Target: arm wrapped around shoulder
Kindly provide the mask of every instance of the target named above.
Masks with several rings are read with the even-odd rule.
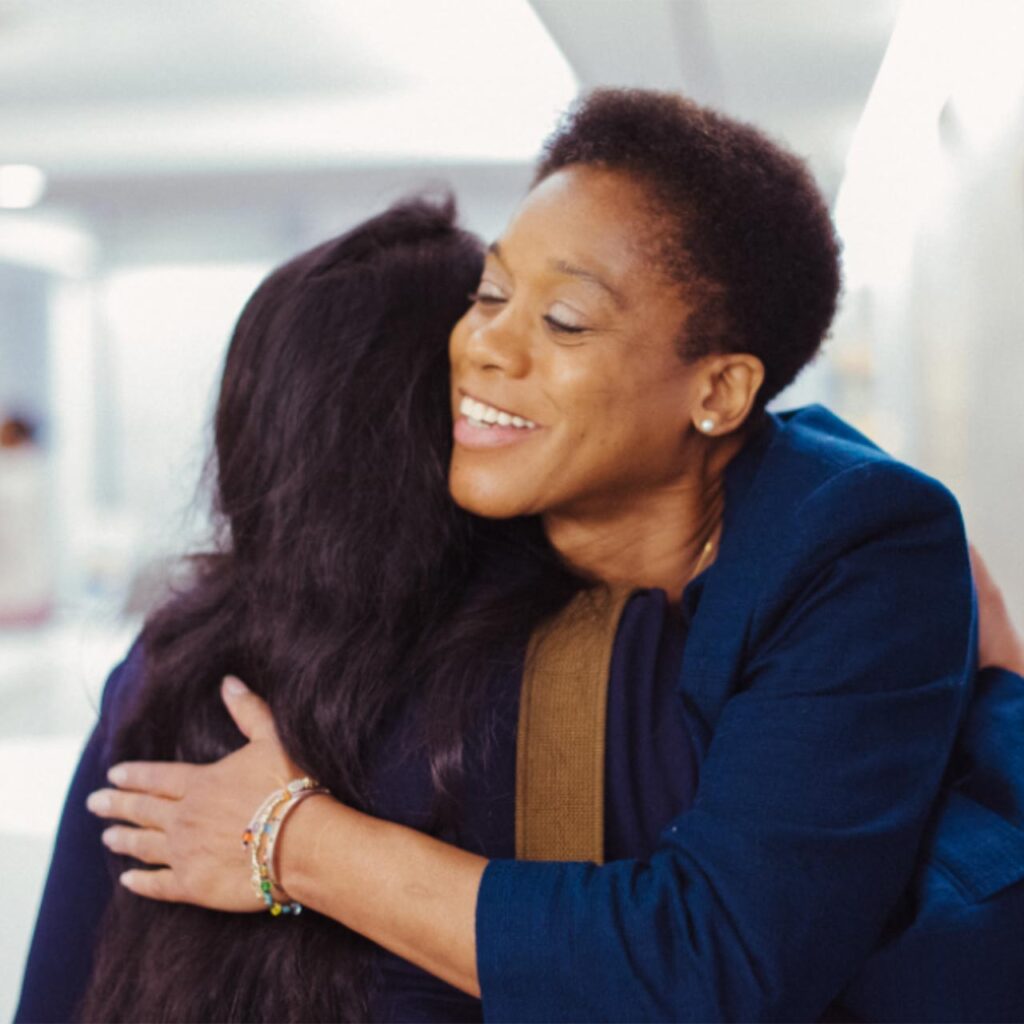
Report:
[[[478,965],[487,1020],[817,1020],[868,956],[910,876],[926,819],[947,762],[973,669],[973,604],[966,542],[957,504],[941,486],[904,466],[879,459],[833,474],[772,527],[775,541],[751,574],[749,615],[722,627],[747,637],[735,688],[715,726],[693,808],[668,825],[650,862],[618,861],[599,867],[584,864],[491,862],[484,875],[477,910]]]

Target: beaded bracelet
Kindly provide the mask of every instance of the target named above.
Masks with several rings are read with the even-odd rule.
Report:
[[[280,808],[280,812],[271,823],[271,831],[267,833],[267,838],[261,862],[266,871],[266,875],[272,886],[284,892],[284,888],[277,879],[275,860],[276,845],[283,829],[284,822],[290,813],[305,799],[311,796],[329,793],[325,787],[315,787],[303,789],[291,794],[276,805],[275,812]]]
[[[272,878],[268,865],[281,823],[291,807],[301,798],[314,792],[328,792],[308,776],[290,781],[285,788],[273,791],[261,804],[242,836],[242,846],[250,850],[252,870],[251,880],[255,894],[266,906],[270,914],[275,917],[285,914],[299,914],[302,910],[301,904],[285,896],[285,901],[276,900],[273,891],[276,883]],[[275,814],[283,804],[284,812],[275,819]],[[283,888],[276,886],[284,894]]]
[[[243,838],[243,844],[250,847],[252,872],[251,881],[256,897],[262,901],[273,916],[278,916],[283,913],[301,913],[301,906],[290,900],[283,902],[275,899],[264,861],[261,853],[274,830],[275,825],[271,818],[275,809],[283,798],[283,791],[278,790],[261,807],[246,833],[249,837],[248,841]]]

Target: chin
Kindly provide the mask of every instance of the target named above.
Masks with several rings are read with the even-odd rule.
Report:
[[[454,471],[449,474],[449,490],[454,503],[466,511],[481,517],[493,519],[508,519],[529,514],[534,510],[525,507],[521,497],[510,494],[507,486],[497,486],[489,481],[479,479],[476,474],[464,474]]]

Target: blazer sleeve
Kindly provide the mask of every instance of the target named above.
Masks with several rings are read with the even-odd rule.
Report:
[[[974,608],[965,540],[957,504],[940,485],[896,463],[881,462],[843,471],[800,503],[790,541],[780,541],[752,620],[720,627],[749,631],[739,686],[722,710],[704,763],[695,804],[666,827],[650,860],[604,864],[492,861],[483,874],[476,912],[477,959],[487,1021],[608,1021],[817,1020],[868,955],[910,877],[921,833],[947,761],[972,672]]]
[[[1024,1020],[1024,988],[1020,972],[1024,957],[1024,676],[989,666],[976,675],[973,694],[928,831],[928,855],[919,859],[917,872],[908,893],[906,914],[895,916],[888,934],[838,1001],[839,1020],[992,1022]]]
[[[111,895],[113,884],[100,836],[106,823],[87,811],[84,801],[89,793],[106,785],[106,773],[111,764],[110,744],[127,699],[138,690],[143,678],[142,646],[137,641],[124,661],[113,670],[104,687],[99,720],[86,744],[70,786],[61,819],[26,966],[15,1024],[72,1021],[89,977],[97,929]]]

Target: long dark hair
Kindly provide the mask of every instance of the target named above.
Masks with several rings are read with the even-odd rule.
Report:
[[[115,759],[216,760],[242,742],[218,699],[220,677],[235,672],[270,703],[287,753],[345,803],[374,812],[367,755],[411,693],[436,797],[429,829],[444,835],[457,815],[468,724],[484,713],[481,679],[512,666],[533,624],[565,603],[580,583],[559,563],[534,520],[486,523],[456,508],[446,489],[451,437],[446,338],[478,280],[483,258],[478,240],[455,226],[453,203],[410,200],[295,259],[269,275],[244,308],[228,351],[215,422],[214,505],[220,536],[214,551],[192,559],[194,582],[148,619],[144,629],[145,683],[115,739]],[[263,914],[229,914],[141,900],[114,886],[81,1016],[96,1021],[355,1021],[370,1017],[374,984],[372,944],[329,919],[310,913],[283,923]]]

